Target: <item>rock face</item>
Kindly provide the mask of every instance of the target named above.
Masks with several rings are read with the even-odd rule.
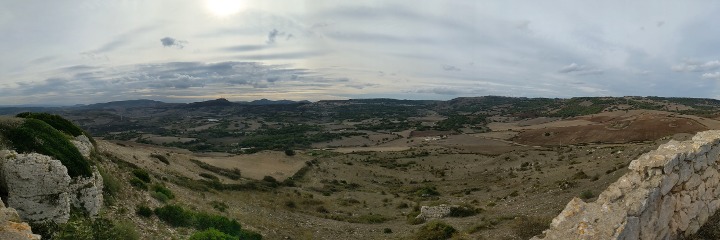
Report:
[[[572,199],[560,214],[554,218],[549,229],[544,232],[544,238],[536,237],[532,239],[675,239],[695,233],[720,207],[720,146],[720,131],[706,131],[699,133],[690,140],[681,142],[671,141],[631,162],[627,173],[600,194],[596,202],[586,203],[577,198]]]
[[[91,177],[81,177],[71,178],[68,174],[67,168],[59,161],[48,156],[35,153],[19,154],[13,151],[3,150],[0,154],[0,186],[7,191],[6,201],[9,206],[15,208],[23,219],[33,222],[42,222],[51,221],[57,223],[68,222],[71,206],[84,210],[91,216],[97,216],[103,202],[102,192],[103,184],[102,178],[96,167]],[[86,137],[84,139],[80,138],[74,141],[83,155],[89,156],[93,146]]]
[[[0,239],[7,240],[40,240],[41,237],[32,233],[30,226],[26,223],[23,223],[15,209],[11,208],[6,208],[2,202],[0,202]]]
[[[12,152],[15,157],[5,159],[0,167],[0,180],[7,191],[7,201],[8,205],[16,209],[24,219],[32,222],[39,221],[51,221],[60,223],[67,222],[70,212],[70,197],[67,191],[71,181],[71,179],[67,173],[67,169],[59,160],[55,160],[48,156],[34,153],[26,154],[19,154]]]

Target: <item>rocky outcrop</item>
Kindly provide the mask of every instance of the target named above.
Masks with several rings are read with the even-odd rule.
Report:
[[[103,179],[96,167],[93,167],[93,173],[91,177],[84,178],[80,177],[73,179],[68,188],[68,193],[75,193],[70,195],[70,200],[72,205],[78,208],[83,209],[91,216],[97,216],[103,204]]]
[[[415,218],[428,219],[439,218],[443,218],[448,216],[451,214],[453,207],[457,207],[459,206],[454,206],[443,204],[442,204],[438,206],[422,206],[420,210],[420,214]]]
[[[595,202],[586,203],[577,198],[572,199],[560,214],[554,218],[549,229],[544,232],[544,237],[536,237],[532,239],[674,239],[695,233],[720,206],[720,175],[718,171],[720,158],[720,131],[707,131],[699,133],[690,140],[681,142],[671,141],[631,162],[627,173],[601,193]]]
[[[5,159],[0,166],[0,180],[3,184],[2,187],[7,190],[7,202],[8,206],[15,208],[24,219],[31,222],[40,221],[51,221],[60,223],[67,222],[70,212],[70,198],[68,188],[72,180],[67,173],[67,168],[58,160],[53,159],[48,156],[35,153],[25,154],[18,154],[13,151],[6,155],[14,156]]]
[[[38,235],[33,234],[29,225],[21,220],[19,215],[14,208],[6,208],[4,204],[0,201],[0,239],[7,240],[39,240],[42,238]]]
[[[5,150],[0,155],[3,156],[0,167],[0,186],[7,191],[6,199],[8,206],[15,208],[23,219],[33,222],[43,222],[50,221],[58,223],[68,222],[71,206],[84,210],[91,216],[97,215],[103,203],[102,192],[103,185],[102,178],[95,167],[91,177],[83,177],[71,178],[68,174],[67,168],[59,161],[48,156],[35,153],[25,154],[19,154],[13,151]]]
[[[94,148],[94,146],[87,136],[83,135],[78,135],[80,136],[75,137],[75,139],[70,141],[73,143],[73,144],[84,157],[89,159],[91,153]]]

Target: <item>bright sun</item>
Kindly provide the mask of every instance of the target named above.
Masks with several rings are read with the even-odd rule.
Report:
[[[213,14],[219,17],[226,17],[239,12],[245,8],[245,5],[242,0],[206,0],[206,6],[209,11]]]

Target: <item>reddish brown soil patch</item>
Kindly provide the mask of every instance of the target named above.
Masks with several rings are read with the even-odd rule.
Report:
[[[654,140],[670,135],[678,133],[694,133],[708,129],[704,126],[693,119],[680,118],[650,114],[645,114],[630,118],[620,119],[616,119],[612,121],[607,121],[600,124],[539,129],[528,130],[520,133],[513,141],[524,144],[531,145],[561,145],[585,143],[626,143],[630,142]]]

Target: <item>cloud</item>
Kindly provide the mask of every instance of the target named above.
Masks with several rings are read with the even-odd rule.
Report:
[[[658,21],[656,24],[657,27],[661,27],[666,23],[663,21]]]
[[[275,53],[261,54],[256,54],[240,55],[235,58],[246,60],[284,60],[299,59],[303,59],[311,57],[320,56],[324,55],[328,53],[328,51],[300,51],[296,52]]]
[[[272,29],[268,34],[267,40],[266,43],[269,44],[275,44],[277,36],[280,35],[284,34],[282,33],[281,33],[276,29]]]
[[[720,80],[720,72],[713,72],[711,73],[705,73],[701,75],[702,79],[707,79]]]
[[[245,52],[261,50],[269,48],[269,46],[265,45],[239,45],[235,46],[222,48],[219,49],[222,51],[241,52]]]
[[[114,37],[111,41],[107,42],[97,49],[81,52],[82,55],[90,57],[92,59],[96,58],[102,54],[110,52],[118,49],[129,44],[140,35],[150,32],[157,28],[157,26],[145,26],[128,31],[118,35]],[[103,56],[106,58],[108,56]]]
[[[161,41],[161,42],[164,47],[176,47],[180,49],[184,48],[184,45],[188,42],[186,41],[179,40],[169,37],[165,37],[159,40]]]
[[[710,71],[720,69],[720,61],[718,60],[710,60],[712,61],[705,62],[705,63],[693,61],[686,61],[680,64],[676,65],[671,68],[673,71],[680,72],[697,72]]]
[[[246,62],[229,61],[225,62],[173,62],[116,66],[109,68],[81,65],[60,69],[57,75],[69,77],[52,77],[45,80],[30,82],[21,82],[0,88],[0,99],[32,96],[39,99],[51,99],[47,96],[64,96],[66,100],[61,100],[57,103],[86,103],[145,98],[162,100],[172,96],[179,98],[192,98],[192,96],[213,96],[219,92],[233,92],[236,98],[251,98],[259,96],[273,96],[277,94],[287,94],[307,91],[338,92],[351,89],[360,89],[374,85],[343,78],[329,77],[306,69],[289,67],[288,65],[272,65],[255,62]]]
[[[588,75],[597,75],[605,73],[602,70],[575,63],[572,63],[568,65],[561,68],[561,69],[557,72],[567,74]]]
[[[446,87],[433,87],[435,88],[431,88],[419,89],[415,91],[418,93],[431,93],[441,95],[457,95],[462,94],[467,92],[459,89]]]
[[[455,66],[449,65],[445,64],[447,65],[442,65],[443,70],[448,71],[461,71],[461,69]]]

